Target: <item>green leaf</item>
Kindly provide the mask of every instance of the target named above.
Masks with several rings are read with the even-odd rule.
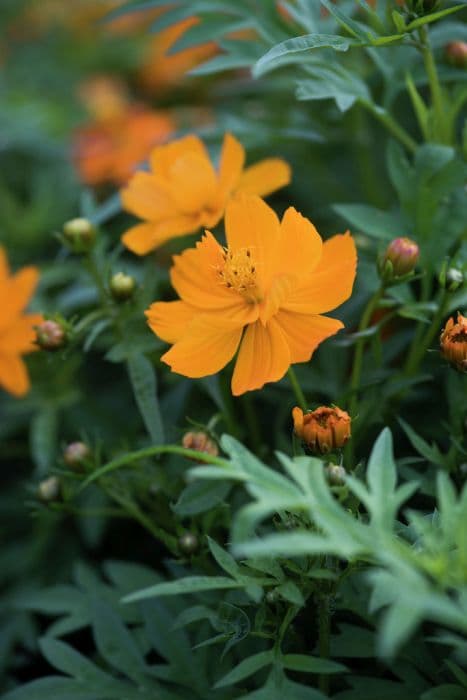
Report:
[[[149,360],[142,354],[134,354],[128,358],[128,369],[131,383],[136,401],[145,425],[154,445],[164,444],[164,433],[159,404],[157,396],[157,381],[155,372],[153,367]]]
[[[297,585],[291,581],[287,581],[276,588],[277,592],[286,600],[292,603],[301,607],[305,605],[305,601],[301,592]]]
[[[212,41],[213,37],[219,37],[229,33],[240,31],[251,27],[251,20],[227,18],[223,16],[213,15],[205,15],[200,23],[196,24],[183,33],[181,37],[177,39],[167,52],[167,55],[173,55],[188,48]]]
[[[77,680],[84,681],[89,684],[97,682],[108,682],[114,681],[112,677],[104,672],[70,646],[63,642],[50,637],[43,637],[39,642],[39,646],[42,653],[46,660],[55,668],[60,671],[73,677]]]
[[[58,425],[58,418],[57,411],[51,406],[46,406],[37,413],[31,421],[30,432],[30,444],[31,454],[37,468],[38,477],[46,474],[54,464],[55,457],[57,449]]]
[[[337,64],[333,65],[325,64],[320,65],[314,64],[308,68],[313,77],[297,81],[296,96],[298,100],[311,100],[334,99],[339,110],[344,112],[351,108],[359,99],[371,103],[371,96],[365,83],[357,75]]]
[[[406,78],[406,85],[408,93],[411,99],[413,108],[417,117],[418,123],[422,134],[426,140],[429,140],[429,123],[430,113],[422,98],[419,93],[411,76],[407,73]]]
[[[368,462],[367,471],[367,481],[372,493],[375,503],[373,512],[379,512],[383,513],[386,510],[385,505],[390,494],[394,492],[397,480],[397,472],[393,454],[393,444],[391,432],[387,427],[380,434],[374,445]]]
[[[353,20],[328,0],[320,0],[321,4],[327,9],[329,13],[335,17],[339,24],[353,36],[361,41],[365,42],[374,37],[373,33],[369,31],[369,28]]]
[[[274,657],[273,650],[268,650],[253,655],[243,660],[215,684],[214,688],[220,688],[235,684],[254,674],[262,668],[272,663]]]
[[[344,665],[327,659],[299,654],[287,654],[281,657],[282,663],[286,669],[301,672],[317,674],[325,674],[342,673],[348,670]]]
[[[436,445],[431,446],[412,429],[410,425],[401,418],[397,418],[399,422],[415,450],[431,463],[441,466],[445,465],[445,458]]]
[[[241,575],[239,566],[233,557],[223,549],[211,538],[207,535],[208,544],[212,555],[220,567],[234,578],[238,579],[239,575]]]
[[[58,676],[47,676],[26,684],[9,692],[2,696],[2,700],[50,700],[54,698],[62,700],[101,700],[102,695],[98,696],[89,693],[89,689],[79,682],[75,680]]]
[[[194,482],[188,485],[181,493],[177,502],[172,506],[172,510],[180,517],[193,516],[207,511],[217,506],[223,502],[231,488],[231,484],[225,481],[217,482],[203,481]]]
[[[327,47],[342,52],[347,51],[351,45],[358,43],[353,40],[337,35],[330,35],[313,33],[308,35],[288,39],[274,46],[258,60],[253,68],[253,73],[254,77],[258,77],[287,63],[291,56],[315,49]]]
[[[466,8],[465,4],[463,4],[441,10],[437,12],[419,17],[411,22],[406,26],[406,31],[412,31],[417,28],[423,25],[437,21],[445,16],[459,11]]]
[[[420,700],[465,700],[466,696],[466,692],[465,688],[454,684],[443,684],[425,692],[420,696]]]
[[[201,591],[212,590],[240,588],[244,587],[244,584],[227,577],[219,576],[190,576],[171,582],[160,583],[142,590],[133,593],[124,597],[121,602],[129,603],[154,597],[165,596],[170,596],[184,594],[188,594]]]
[[[388,241],[394,238],[396,232],[401,236],[405,235],[402,223],[398,216],[389,212],[383,211],[369,205],[352,203],[350,204],[337,204],[333,205],[333,209],[348,222],[353,227],[355,231],[360,231],[372,237]]]

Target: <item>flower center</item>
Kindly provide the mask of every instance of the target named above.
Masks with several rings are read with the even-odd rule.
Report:
[[[242,248],[234,252],[227,248],[223,251],[224,264],[217,269],[218,274],[223,285],[239,293],[248,301],[253,304],[261,301],[262,297],[259,289],[257,275],[257,267],[249,248]]]

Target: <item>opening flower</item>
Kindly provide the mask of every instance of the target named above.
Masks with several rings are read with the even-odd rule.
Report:
[[[263,387],[266,382],[274,382],[282,378],[291,364],[308,361],[319,344],[344,326],[341,321],[321,315],[340,305],[350,296],[356,272],[356,250],[351,234],[336,235],[324,243],[312,223],[291,207],[285,213],[281,223],[271,208],[257,196],[240,195],[228,202],[225,219],[227,247],[223,248],[208,230],[196,246],[175,257],[171,275],[172,284],[180,297],[179,301],[154,303],[146,313],[150,327],[158,336],[174,346],[161,357],[175,372],[193,378],[214,374],[220,370],[238,353],[232,380],[232,393],[236,395]]]
[[[351,419],[348,413],[336,406],[330,407],[322,406],[313,411],[306,413],[298,407],[294,407],[292,411],[295,433],[307,447],[311,451],[318,454],[324,454],[343,447],[351,437]]]
[[[460,371],[467,372],[467,318],[460,313],[457,314],[457,324],[452,317],[448,319],[447,323],[440,336],[440,343],[442,355],[454,366]]]
[[[15,397],[20,397],[26,394],[30,386],[28,374],[22,355],[38,349],[35,344],[36,334],[34,328],[44,320],[40,314],[24,314],[23,311],[27,305],[35,289],[38,279],[38,270],[34,267],[26,267],[11,276],[5,251],[0,246],[0,298],[2,302],[0,308],[0,386]]]
[[[290,180],[290,168],[283,160],[276,158],[265,159],[244,170],[245,153],[241,144],[231,134],[225,134],[218,171],[213,167],[204,144],[196,135],[190,135],[154,149],[150,157],[151,172],[137,172],[131,179],[121,194],[124,208],[146,221],[128,230],[122,237],[123,244],[137,255],[145,255],[171,238],[195,232],[201,227],[214,227],[223,216],[227,202],[234,193],[242,192],[264,196],[288,184]]]

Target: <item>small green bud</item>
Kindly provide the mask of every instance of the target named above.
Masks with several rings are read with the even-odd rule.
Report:
[[[63,460],[73,471],[82,471],[86,461],[91,457],[91,452],[87,444],[79,441],[68,444],[66,447],[63,454]]]
[[[92,223],[87,218],[74,218],[65,223],[63,227],[63,234],[66,242],[74,253],[84,253],[89,251],[92,247],[95,241],[96,235],[96,230]]]
[[[324,468],[325,475],[330,485],[335,486],[341,486],[345,483],[346,475],[346,471],[344,467],[334,464],[330,463]]]
[[[446,287],[450,292],[454,292],[458,290],[463,285],[464,281],[464,275],[462,271],[456,268],[449,268],[446,273]]]
[[[37,489],[37,497],[45,503],[53,502],[58,500],[60,496],[61,488],[60,482],[58,478],[54,476],[52,476],[40,482]]]
[[[178,542],[180,550],[185,554],[194,554],[199,548],[199,541],[197,536],[190,532],[186,532],[179,538]]]
[[[117,301],[125,301],[129,299],[133,296],[136,287],[136,283],[133,277],[122,272],[118,272],[111,277],[110,284],[110,290],[114,299]]]

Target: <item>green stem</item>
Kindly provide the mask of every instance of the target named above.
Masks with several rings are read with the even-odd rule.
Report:
[[[293,390],[298,404],[303,411],[307,411],[308,405],[305,396],[301,388],[295,373],[294,369],[290,365],[288,372],[288,376]]]
[[[360,102],[373,116],[379,120],[381,124],[385,127],[387,131],[412,153],[415,153],[418,147],[416,142],[392,117],[388,112],[374,104],[365,100],[360,100]]]
[[[101,302],[106,306],[108,305],[108,296],[107,291],[102,281],[100,273],[92,252],[85,258],[85,264],[89,273],[95,284],[97,288]]]
[[[434,57],[429,43],[427,27],[423,26],[420,30],[420,36],[422,44],[421,50],[426,71],[429,83],[432,100],[433,108],[436,120],[436,129],[439,140],[443,143],[450,140],[446,138],[445,127],[445,104]]]
[[[432,343],[436,335],[440,333],[440,326],[445,313],[449,294],[445,289],[438,305],[438,309],[433,317],[432,321],[424,336],[419,340],[418,344],[414,344],[405,367],[404,373],[409,376],[415,374],[427,350]]]
[[[318,604],[318,623],[319,633],[318,646],[320,658],[327,660],[330,654],[330,621],[329,600],[329,596],[324,595],[320,597]],[[329,678],[328,674],[319,674],[318,686],[323,694],[328,695],[329,691]]]
[[[196,461],[219,466],[225,468],[229,467],[229,463],[225,460],[196,450],[187,449],[177,445],[159,445],[146,448],[118,457],[104,465],[88,476],[81,485],[79,491],[83,490],[93,482],[114,471],[120,468],[141,460],[147,458],[162,454],[176,454]]]

